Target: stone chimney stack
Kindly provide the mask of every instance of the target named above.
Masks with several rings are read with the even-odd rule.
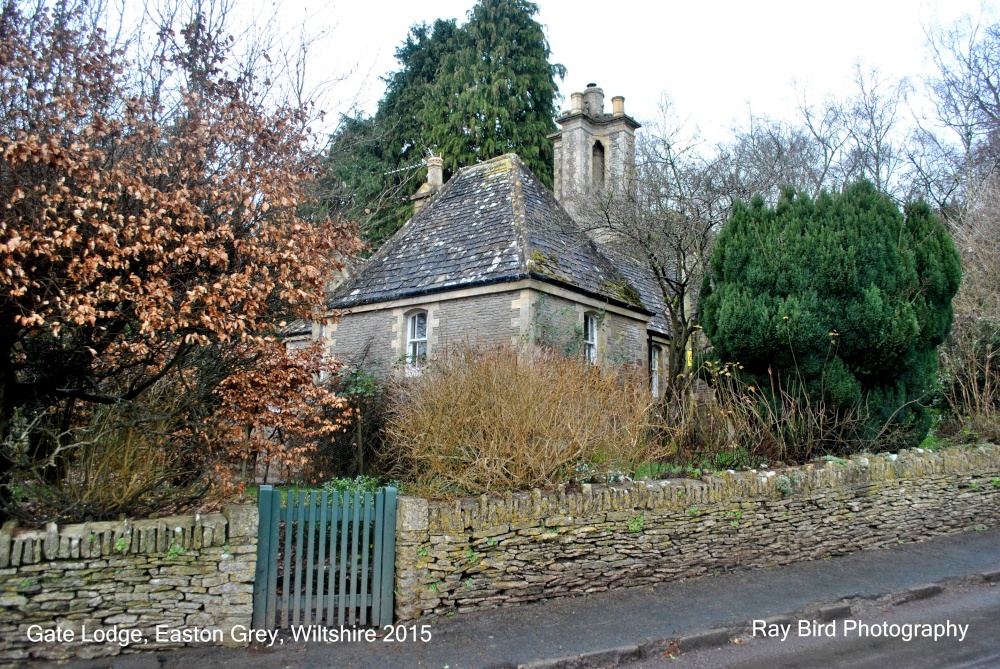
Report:
[[[634,173],[634,131],[641,125],[625,113],[623,96],[612,97],[612,114],[604,113],[604,91],[592,82],[581,92],[571,93],[571,109],[556,120],[561,129],[550,136],[554,143],[554,195],[569,213],[579,220],[581,215],[593,210],[594,199],[608,190],[621,187]]]
[[[432,156],[427,161],[427,185],[432,188],[436,189],[443,185],[443,158],[436,156]]]
[[[443,184],[443,158],[438,156],[433,156],[427,159],[427,180],[410,199],[414,204],[414,215],[440,190]]]

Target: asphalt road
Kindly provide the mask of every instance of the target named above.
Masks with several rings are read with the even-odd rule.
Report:
[[[849,669],[915,669],[924,667],[938,669],[993,669],[1000,666],[1000,586],[994,584],[956,585],[934,598],[891,607],[883,601],[855,601],[853,615],[848,619],[835,621],[833,637],[799,636],[797,626],[790,629],[786,640],[747,635],[725,647],[682,655],[664,656],[620,666],[632,669],[818,669],[836,668]],[[861,637],[854,631],[845,634],[844,627],[849,619],[870,625],[941,624],[969,625],[963,641],[955,636],[937,639],[918,638],[906,641],[899,637],[893,638],[869,636]]]

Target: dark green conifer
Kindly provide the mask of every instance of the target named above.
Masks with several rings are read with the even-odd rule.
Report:
[[[743,364],[744,379],[767,392],[773,378],[802,401],[822,402],[834,412],[862,411],[870,416],[864,436],[872,437],[889,421],[913,426],[915,438],[923,439],[930,422],[923,404],[929,400],[937,368],[936,348],[949,333],[953,315],[951,301],[961,281],[959,258],[947,230],[923,202],[906,206],[904,216],[890,198],[865,181],[849,186],[840,195],[823,193],[815,200],[787,188],[773,209],[757,198],[748,206],[738,203],[718,239],[699,302],[699,319],[719,358]]]
[[[429,153],[444,157],[445,179],[458,168],[515,151],[546,184],[552,185],[552,144],[547,135],[554,131],[556,77],[565,74],[563,66],[549,64],[549,47],[542,28],[535,19],[539,7],[525,0],[482,0],[470,11],[468,22],[459,28],[454,20],[414,25],[396,55],[401,68],[386,78],[387,89],[374,118],[348,118],[333,138],[319,197],[333,213],[360,222],[367,238],[376,247],[413,213],[408,199],[424,181],[425,171],[419,166]]]
[[[454,34],[458,29],[454,20],[436,20],[432,26],[417,24],[411,28],[404,43],[397,50],[395,56],[401,67],[386,78],[386,91],[374,116],[345,117],[333,138],[319,183],[319,199],[326,212],[359,223],[367,241],[376,248],[413,213],[409,198],[424,180],[426,173],[421,165],[430,147],[426,139],[427,133],[420,120],[423,107],[429,100],[440,62],[454,46]]]
[[[508,152],[517,152],[531,170],[551,187],[553,179],[553,143],[547,136],[557,129],[553,120],[557,112],[554,101],[557,91],[556,78],[566,75],[563,66],[549,63],[550,50],[541,25],[534,19],[539,6],[526,0],[481,0],[470,13],[468,21],[455,36],[455,49],[446,55],[434,86],[434,92],[423,111],[423,119],[431,145],[443,156],[446,172]]]

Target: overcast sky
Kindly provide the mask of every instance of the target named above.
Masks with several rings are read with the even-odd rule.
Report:
[[[796,93],[792,81],[816,100],[826,93],[846,94],[855,61],[878,67],[886,76],[916,79],[929,70],[924,48],[924,28],[935,22],[948,24],[963,14],[993,13],[993,3],[982,4],[977,0],[839,0],[833,3],[804,0],[727,0],[587,3],[580,0],[540,0],[538,20],[545,26],[555,62],[564,64],[569,71],[560,91],[566,96],[593,81],[603,88],[609,102],[612,95],[625,95],[627,112],[641,121],[653,117],[662,92],[671,94],[678,110],[712,140],[723,138],[732,121],[745,119],[749,106],[757,113],[788,117],[794,114]],[[305,20],[309,30],[331,27],[314,53],[313,76],[351,75],[334,88],[325,106],[341,112],[356,100],[367,112],[373,112],[384,88],[378,77],[397,67],[393,54],[412,24],[444,18],[464,19],[474,0],[393,1],[379,0],[322,3],[311,0],[283,0],[280,18],[290,26]]]

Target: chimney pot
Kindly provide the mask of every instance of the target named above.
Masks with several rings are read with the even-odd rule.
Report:
[[[583,93],[577,92],[571,94],[571,113],[575,114],[582,113],[583,109]]]
[[[613,114],[615,116],[622,116],[625,114],[624,109],[624,96],[616,96],[612,98]]]

